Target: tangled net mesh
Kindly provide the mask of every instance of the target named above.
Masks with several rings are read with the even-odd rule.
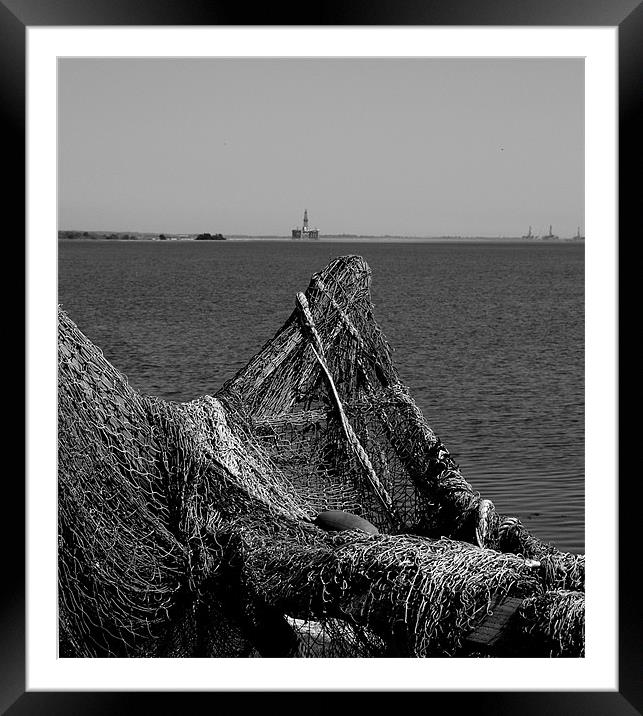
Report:
[[[500,514],[471,487],[400,381],[391,359],[391,351],[374,318],[370,296],[370,269],[359,256],[335,258],[296,298],[296,309],[271,341],[216,394],[180,404],[137,393],[59,307],[59,548],[59,623],[61,656],[364,657],[481,655],[467,638],[501,598],[512,597],[522,600],[511,630],[495,651],[532,656],[582,656],[584,652],[584,556],[565,553],[529,534],[517,519]],[[311,522],[319,511],[342,509],[366,518],[380,530],[372,535],[357,530],[326,532]]]

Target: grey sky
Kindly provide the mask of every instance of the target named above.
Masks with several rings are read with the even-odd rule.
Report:
[[[545,233],[551,223],[560,236],[572,235],[583,224],[584,202],[583,60],[577,59],[65,59],[59,61],[59,225],[61,229],[288,234],[308,208],[310,223],[324,233],[436,235],[522,235],[531,223],[536,233]]]

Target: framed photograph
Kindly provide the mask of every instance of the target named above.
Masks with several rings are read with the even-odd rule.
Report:
[[[16,178],[25,166],[26,346],[26,434],[25,507],[26,562],[14,564],[13,583],[25,582],[25,593],[2,608],[6,661],[1,707],[12,713],[132,709],[173,692],[229,692],[249,698],[277,698],[288,692],[435,692],[432,696],[504,709],[631,713],[640,709],[640,658],[632,571],[618,568],[633,525],[617,463],[618,208],[633,191],[618,175],[633,158],[616,147],[636,135],[632,97],[638,90],[641,10],[634,1],[609,8],[543,6],[539,11],[453,3],[429,10],[337,9],[291,17],[279,10],[249,26],[227,7],[137,3],[135,11],[100,2],[57,6],[15,1],[0,6],[9,126]],[[480,554],[499,555],[484,585],[482,567],[462,587],[459,613],[428,580],[417,602],[417,577],[439,562],[459,579]],[[147,421],[140,435],[130,417],[92,456],[81,445],[120,418],[109,407],[84,413],[76,406],[102,400],[99,383]],[[213,461],[235,513],[210,509],[222,495],[200,483],[207,448],[199,437],[206,423],[227,449]],[[163,570],[196,583],[194,595],[228,584],[232,607],[207,605],[200,596],[179,610]],[[121,459],[131,474],[157,473],[168,494],[158,503],[153,482],[102,483],[97,466]],[[142,504],[153,505],[116,560],[119,530],[108,525]],[[338,565],[328,588],[328,559],[318,569],[310,545],[319,531]],[[78,350],[67,362],[85,393],[67,391],[59,355]],[[244,565],[238,575],[209,563],[217,549]],[[400,435],[412,425],[425,442],[424,463]],[[105,519],[78,491],[84,483],[111,508]],[[138,458],[114,458],[121,429],[136,447]],[[383,635],[376,625],[397,597],[390,623],[416,624]],[[172,480],[182,459],[195,478],[193,493]],[[15,181],[6,201],[22,225],[21,181]],[[374,589],[350,588],[352,574],[376,583],[385,572],[390,581]],[[501,633],[503,609],[529,648]],[[155,631],[161,609],[173,609],[172,633]],[[423,474],[429,487],[400,485],[401,473]],[[487,611],[465,601],[477,590],[490,594]],[[241,598],[238,633],[223,628]],[[153,532],[165,544],[161,558],[144,541]],[[72,429],[82,436],[60,451],[60,435]],[[542,598],[515,585],[546,582]],[[322,604],[335,598],[349,628]],[[468,640],[448,636],[450,613]],[[255,526],[276,519],[259,545]],[[411,580],[399,565],[406,560],[420,566]],[[294,518],[306,523],[301,539],[289,527]],[[150,454],[147,433],[167,447]],[[333,489],[319,491],[320,464]],[[378,570],[369,572],[368,550],[377,552]],[[251,483],[277,466],[280,477]],[[115,579],[112,591],[97,588],[101,579]],[[381,560],[399,550],[387,570]]]

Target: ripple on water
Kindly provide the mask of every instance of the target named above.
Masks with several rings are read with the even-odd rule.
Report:
[[[375,315],[395,351],[394,357],[401,376],[430,423],[452,453],[474,488],[494,501],[499,512],[515,514],[537,535],[571,551],[584,550],[584,248],[577,245],[404,243],[292,243],[268,242],[59,242],[59,300],[75,322],[139,390],[173,400],[187,400],[218,389],[260,349],[293,310],[295,293],[307,286],[311,276],[335,256],[359,252],[372,268]]]

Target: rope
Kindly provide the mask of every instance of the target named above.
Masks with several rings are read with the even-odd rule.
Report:
[[[390,516],[395,526],[399,528],[401,521],[394,508],[391,496],[382,484],[373,467],[368,455],[361,444],[347,418],[340,398],[337,392],[334,381],[326,363],[323,346],[313,318],[305,295],[299,291],[297,295],[297,304],[301,312],[301,322],[311,341],[310,345],[329,386],[330,394],[339,417],[340,422],[348,442],[358,459],[374,492]]]

